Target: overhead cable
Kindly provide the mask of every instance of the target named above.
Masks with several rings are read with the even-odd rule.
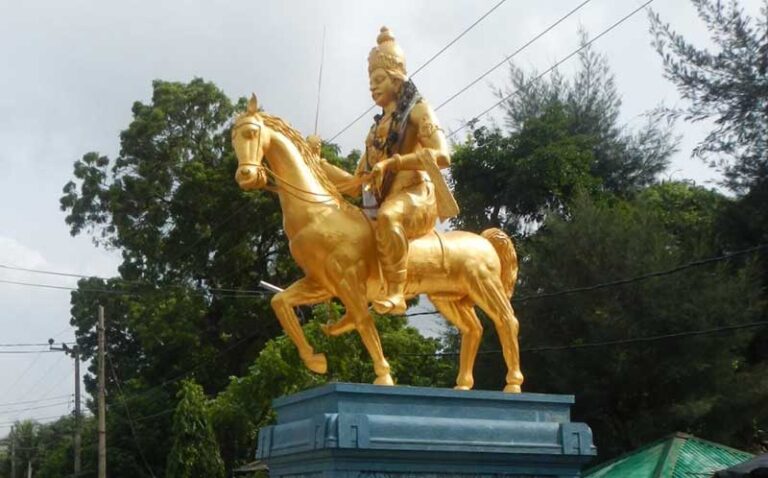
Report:
[[[534,83],[556,69],[556,68],[576,55],[596,41],[626,21],[655,0],[647,0],[647,1],[617,21],[609,27],[590,40],[585,43],[565,57],[555,63],[554,65],[532,79],[530,83]],[[522,93],[518,88],[502,98],[497,102],[478,114],[448,135],[448,138],[451,138],[467,127],[473,124],[482,117],[507,101],[513,96]]]
[[[507,0],[501,0],[452,40],[437,52],[424,63],[415,70],[410,76],[413,77],[443,53],[484,19],[503,4]],[[352,126],[365,116],[377,106],[373,104],[365,111],[358,116],[341,130],[328,140],[328,142],[332,142],[339,136],[348,130]]]

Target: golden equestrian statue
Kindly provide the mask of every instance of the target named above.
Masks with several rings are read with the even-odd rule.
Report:
[[[457,214],[459,210],[439,170],[450,166],[449,146],[432,110],[406,75],[404,56],[387,27],[383,27],[369,56],[370,89],[374,102],[382,108],[366,139],[366,149],[353,175],[320,158],[318,138],[307,139],[281,119],[259,110],[255,95],[249,100],[247,111],[235,118],[231,139],[239,162],[235,180],[244,191],[267,187],[278,194],[284,217],[284,227],[292,256],[306,275],[272,298],[272,306],[284,330],[296,346],[305,365],[316,373],[326,373],[327,365],[324,354],[316,353],[305,337],[294,310],[295,306],[319,304],[336,296],[347,310],[339,321],[322,327],[328,335],[338,335],[356,329],[371,357],[376,377],[374,384],[393,385],[393,381],[368,304],[380,313],[403,314],[406,299],[425,293],[440,313],[461,332],[460,366],[455,389],[473,388],[473,368],[483,330],[473,307],[479,305],[495,323],[507,368],[505,391],[520,393],[523,379],[519,364],[518,323],[510,302],[517,276],[517,257],[511,240],[501,229],[488,229],[480,235],[463,231],[439,233],[434,229],[437,218],[444,220]],[[362,210],[346,201],[341,194],[364,197]]]

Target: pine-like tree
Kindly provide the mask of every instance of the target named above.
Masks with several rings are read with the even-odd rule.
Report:
[[[173,445],[167,460],[166,478],[224,478],[224,466],[209,418],[206,400],[201,386],[191,380],[183,382],[179,395],[180,400],[174,415],[173,432]]]
[[[676,85],[687,104],[683,109],[666,109],[669,116],[682,116],[691,121],[714,120],[714,128],[692,153],[724,171],[726,185],[736,192],[746,192],[755,182],[768,177],[768,0],[763,0],[760,16],[755,19],[745,13],[737,0],[722,2],[718,0],[691,0],[708,31],[716,49],[712,50],[691,43],[655,13],[650,14],[653,43],[663,60],[666,77]]]

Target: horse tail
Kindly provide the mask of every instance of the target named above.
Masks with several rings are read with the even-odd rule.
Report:
[[[489,228],[482,232],[481,236],[490,242],[493,246],[501,262],[501,280],[507,296],[511,298],[516,284],[518,272],[518,262],[515,248],[511,239],[505,232],[497,228]]]

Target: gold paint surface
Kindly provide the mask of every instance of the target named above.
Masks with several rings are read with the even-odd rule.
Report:
[[[320,138],[305,138],[282,119],[259,111],[255,95],[251,99],[246,112],[236,117],[231,138],[239,163],[235,179],[243,190],[266,188],[271,178],[281,206],[291,254],[306,275],[272,298],[272,306],[286,334],[294,342],[305,365],[315,373],[326,373],[326,356],[315,351],[304,335],[294,310],[296,306],[318,304],[338,297],[347,312],[340,320],[323,326],[325,334],[336,336],[356,329],[373,362],[376,385],[394,384],[369,307],[370,303],[378,313],[404,314],[406,299],[425,293],[440,313],[462,333],[457,389],[473,388],[473,368],[483,330],[473,306],[483,308],[498,331],[507,370],[505,392],[520,392],[523,379],[519,364],[518,323],[510,302],[517,276],[517,258],[512,241],[502,230],[491,228],[479,235],[464,231],[436,232],[436,220],[455,216],[459,210],[439,169],[450,167],[450,149],[433,111],[407,78],[404,55],[388,28],[383,27],[369,56],[369,77],[372,99],[382,108],[365,141],[366,149],[353,175],[320,158]],[[363,196],[364,209],[351,205],[343,196]]]

